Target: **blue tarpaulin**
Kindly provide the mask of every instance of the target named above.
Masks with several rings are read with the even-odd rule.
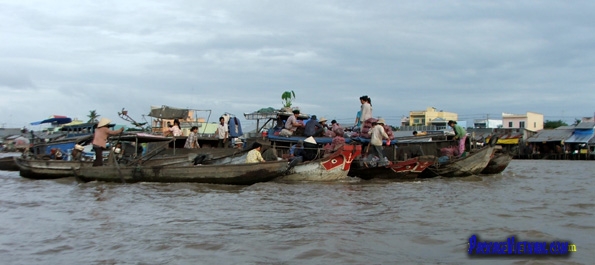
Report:
[[[590,139],[594,137],[594,132],[591,128],[591,130],[578,130],[578,129],[574,131],[573,135],[564,141],[566,143],[588,143]]]
[[[52,118],[40,121],[32,122],[29,124],[34,125],[39,125],[44,123],[61,124],[66,124],[72,122],[72,119],[70,118],[65,117],[62,117],[58,118]]]

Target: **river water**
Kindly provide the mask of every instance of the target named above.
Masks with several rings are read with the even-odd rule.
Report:
[[[19,177],[18,172],[0,171],[0,263],[5,264],[429,264],[593,264],[595,260],[595,185],[595,163],[591,161],[514,160],[503,174],[452,179],[435,179],[405,182],[355,179],[330,183],[263,183],[250,186],[236,186],[193,184],[162,184],[148,183],[126,184],[93,182],[81,183],[72,178],[56,180],[30,180]],[[512,235],[519,241],[569,241],[577,246],[577,251],[567,256],[492,256],[479,258],[467,255],[467,242],[473,233],[486,241],[504,241]]]

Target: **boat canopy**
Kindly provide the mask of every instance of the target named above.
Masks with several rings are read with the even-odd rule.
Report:
[[[66,124],[72,122],[72,119],[65,116],[54,115],[52,118],[46,119],[41,121],[31,122],[30,125],[38,125],[46,123],[59,124],[57,125]]]
[[[161,106],[163,107],[152,108],[148,116],[156,118],[165,119],[186,119],[188,116],[190,110],[188,109],[183,109],[175,108],[167,106]]]

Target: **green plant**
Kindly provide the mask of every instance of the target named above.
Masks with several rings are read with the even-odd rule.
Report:
[[[292,103],[292,99],[295,99],[295,95],[294,91],[284,91],[281,97],[283,101],[283,106],[286,108],[291,107]]]

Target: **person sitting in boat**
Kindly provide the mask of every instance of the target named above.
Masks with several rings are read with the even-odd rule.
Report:
[[[386,158],[384,154],[382,144],[383,146],[383,139],[387,139],[387,146],[390,145],[391,140],[390,139],[384,128],[385,120],[381,118],[374,123],[372,128],[370,131],[371,138],[370,143],[372,149],[369,155],[376,155],[379,159],[378,166],[386,166],[390,164],[385,158]]]
[[[331,126],[329,131],[327,131],[326,136],[331,137],[335,137],[337,136],[344,137],[344,130],[342,126],[335,120],[332,120],[331,122]]]
[[[457,124],[456,121],[450,120],[449,119],[448,125],[454,129],[455,135],[453,139],[458,141],[458,155],[456,156],[462,156],[465,151],[466,132],[465,129]]]
[[[56,160],[63,160],[63,155],[60,149],[58,148],[52,148],[50,151],[50,158]]]
[[[235,148],[239,150],[243,150],[244,146],[244,144],[240,138],[236,138],[235,140],[234,147]]]
[[[123,132],[124,128],[123,127],[118,130],[110,130],[108,126],[111,121],[106,118],[102,118],[99,122],[96,129],[95,128],[94,137],[92,142],[93,146],[93,149],[95,153],[95,160],[93,166],[103,166],[103,158],[102,151],[106,148],[107,140],[108,136],[113,135],[117,135]]]
[[[312,115],[310,119],[306,124],[304,130],[304,135],[308,137],[311,136],[315,137],[324,136],[325,130],[325,126],[321,123],[323,119],[326,121],[326,119],[322,118],[321,121],[318,121],[316,115]]]
[[[123,157],[124,153],[124,151],[122,147],[122,143],[118,142],[113,148],[112,146],[112,152],[115,157],[116,161],[118,161]]]
[[[289,117],[285,123],[284,127],[279,134],[281,136],[289,137],[295,134],[295,133],[299,128],[303,128],[304,126],[302,123],[298,122],[297,117],[299,116],[300,112],[299,110],[293,110],[293,115]]]
[[[84,148],[82,145],[76,144],[75,145],[75,146],[71,153],[72,158],[70,159],[73,161],[82,161],[83,155],[82,157],[83,150],[84,152]]]
[[[303,161],[303,157],[305,156],[305,151],[303,145],[303,140],[299,140],[296,144],[292,145],[289,150],[289,155],[288,160],[291,161],[298,159],[300,162]]]
[[[198,140],[197,136],[198,128],[197,126],[193,126],[190,131],[185,143],[184,148],[192,149],[196,149],[201,147],[200,146],[197,140]]]
[[[265,161],[276,161],[281,159],[277,156],[277,152],[275,148],[268,148],[262,152],[262,156]]]
[[[260,143],[256,142],[253,143],[252,148],[248,153],[246,159],[246,163],[252,163],[265,162],[265,161],[260,152],[262,147],[262,146]]]
[[[318,157],[319,147],[316,141],[313,137],[309,137],[304,140],[304,150],[303,161],[310,161],[315,159]]]
[[[173,125],[168,129],[169,131],[168,135],[167,136],[173,135],[175,137],[181,136],[182,134],[180,123],[178,119],[174,119]]]

